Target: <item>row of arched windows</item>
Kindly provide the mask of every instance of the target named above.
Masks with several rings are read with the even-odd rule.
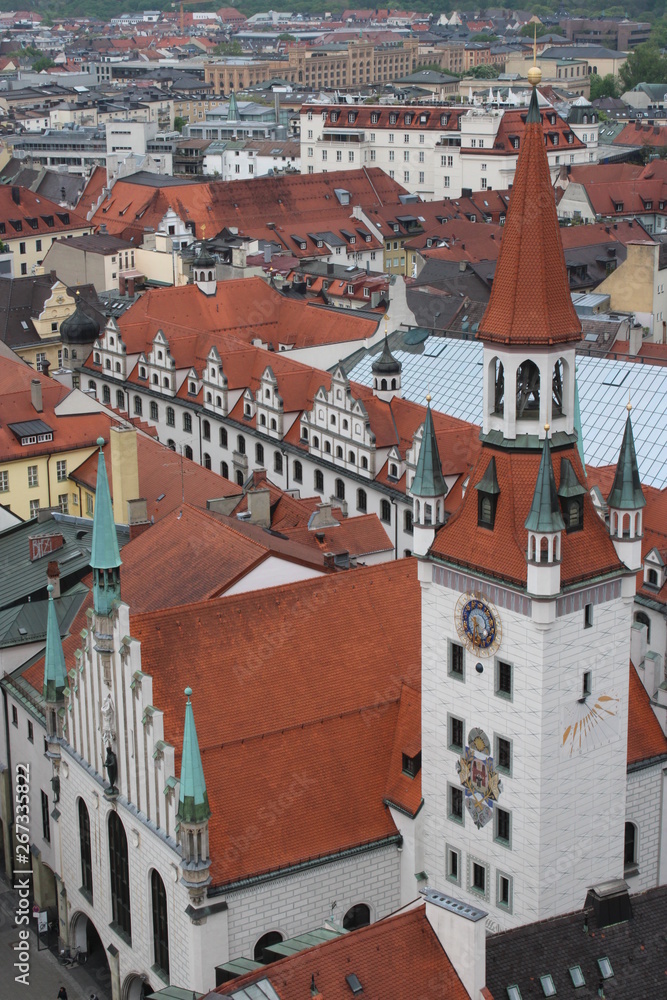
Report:
[[[112,920],[118,930],[130,940],[132,935],[128,843],[124,827],[117,813],[112,810],[108,818],[109,870],[111,896]],[[168,977],[169,973],[169,942],[166,892],[163,881],[157,870],[152,869],[150,877],[152,933],[154,962]],[[84,800],[79,798],[78,806],[79,839],[82,887],[92,900],[94,890],[92,864],[90,817]]]

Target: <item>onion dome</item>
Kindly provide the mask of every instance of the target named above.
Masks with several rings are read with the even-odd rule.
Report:
[[[373,375],[400,375],[402,370],[402,363],[395,358],[391,353],[388,343],[387,336],[385,335],[382,353],[371,365]]]
[[[99,335],[100,327],[98,322],[84,311],[81,304],[80,291],[76,292],[76,306],[74,312],[62,322],[60,329],[61,339],[64,344],[76,345],[81,344],[92,344]]]

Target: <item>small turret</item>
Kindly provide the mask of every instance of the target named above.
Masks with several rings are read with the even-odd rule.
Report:
[[[385,401],[389,401],[395,396],[401,396],[401,383],[402,363],[393,356],[390,350],[386,333],[385,333],[383,349],[379,357],[372,363],[373,385],[374,395]]]
[[[177,815],[179,823],[179,838],[182,854],[181,866],[183,871],[182,880],[189,890],[192,902],[201,902],[205,887],[211,882],[210,867],[208,825],[210,810],[191,700],[192,690],[188,686],[184,692],[187,697],[183,738],[179,799]]]
[[[620,560],[631,570],[638,571],[642,564],[641,546],[643,537],[642,510],[646,503],[641,486],[636,455],[630,412],[632,408],[629,401],[627,407],[628,413],[613,484],[607,500],[609,512],[609,526],[610,534]]]
[[[62,723],[60,714],[64,701],[64,692],[67,687],[67,675],[64,655],[53,595],[54,587],[50,583],[47,587],[48,598],[46,644],[45,652],[43,696],[45,704],[46,730],[50,756],[59,756],[59,751],[51,746],[62,734]]]
[[[444,500],[448,491],[442,471],[430,404],[431,396],[427,395],[427,411],[416,470],[410,489],[413,501],[414,554],[420,556],[425,556],[434,540],[436,529],[444,524],[445,518]]]
[[[193,273],[194,281],[198,288],[207,296],[215,296],[217,287],[216,268],[216,262],[215,258],[209,251],[204,241],[202,241],[199,251],[193,263]],[[205,227],[203,229],[205,235]]]
[[[560,508],[553,469],[549,439],[549,425],[547,424],[538,474],[530,511],[525,522],[525,527],[528,532],[527,569],[527,591],[537,596],[552,596],[560,593],[560,562],[561,532],[565,527]]]

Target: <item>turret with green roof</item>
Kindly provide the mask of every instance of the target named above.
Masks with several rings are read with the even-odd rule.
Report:
[[[43,695],[45,702],[53,704],[63,701],[63,693],[67,685],[67,677],[64,654],[53,596],[54,587],[50,583],[47,587],[48,596],[47,624],[45,658]]]
[[[183,823],[199,823],[209,818],[210,811],[191,699],[192,689],[188,686],[184,692],[187,698],[185,714],[181,768],[179,803],[177,817]]]
[[[565,527],[560,508],[553,469],[547,425],[536,485],[530,511],[525,522],[525,528],[529,531],[544,534],[559,532]]]
[[[102,615],[110,615],[114,601],[120,600],[120,571],[121,561],[117,538],[104,455],[102,450],[105,440],[101,437],[96,441],[99,447],[97,479],[90,565],[93,570],[94,580],[93,590],[95,611]]]
[[[632,405],[628,404],[628,413],[613,484],[607,501],[610,509],[623,510],[638,510],[644,507],[646,502],[641,485],[636,454],[630,413]]]
[[[411,485],[410,491],[414,497],[423,497],[430,498],[444,496],[448,493],[442,470],[435,432],[430,404],[431,397],[427,396],[427,411],[415,475]]]

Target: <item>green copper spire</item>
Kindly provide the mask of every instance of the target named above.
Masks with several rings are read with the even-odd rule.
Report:
[[[96,441],[99,447],[98,466],[90,566],[94,571],[94,605],[97,613],[107,615],[111,612],[113,602],[120,599],[120,576],[119,569],[121,562],[106,469],[105,459],[102,449],[105,440],[101,437]]]
[[[53,703],[62,700],[63,692],[67,685],[67,680],[65,660],[53,596],[53,587],[50,583],[47,588],[48,594],[47,630],[46,640],[43,697],[46,702]]]
[[[644,507],[646,503],[641,486],[636,455],[630,413],[632,404],[628,403],[627,407],[628,413],[613,485],[607,501],[609,507],[619,510],[634,510]]]
[[[230,122],[235,122],[239,121],[239,111],[236,96],[233,90],[230,95],[227,119]]]
[[[536,123],[541,124],[541,117],[537,95],[537,88],[533,87],[528,113],[526,119],[526,124]]]
[[[427,396],[427,411],[417,464],[416,473],[410,488],[412,495],[418,497],[434,497],[445,496],[447,492],[447,487],[443,476],[434,427],[430,403],[431,396]]]
[[[525,522],[525,528],[530,531],[550,533],[564,529],[565,525],[561,514],[552,463],[547,425],[540,465],[535,489],[530,511]]]
[[[181,768],[179,803],[177,815],[181,822],[198,823],[209,818],[210,812],[192,705],[190,699],[193,691],[188,686],[184,692],[187,698],[184,729]]]
[[[575,390],[574,413],[574,426],[577,436],[577,447],[584,471],[586,471],[582,425],[581,418],[578,385],[578,381],[575,368]]]

